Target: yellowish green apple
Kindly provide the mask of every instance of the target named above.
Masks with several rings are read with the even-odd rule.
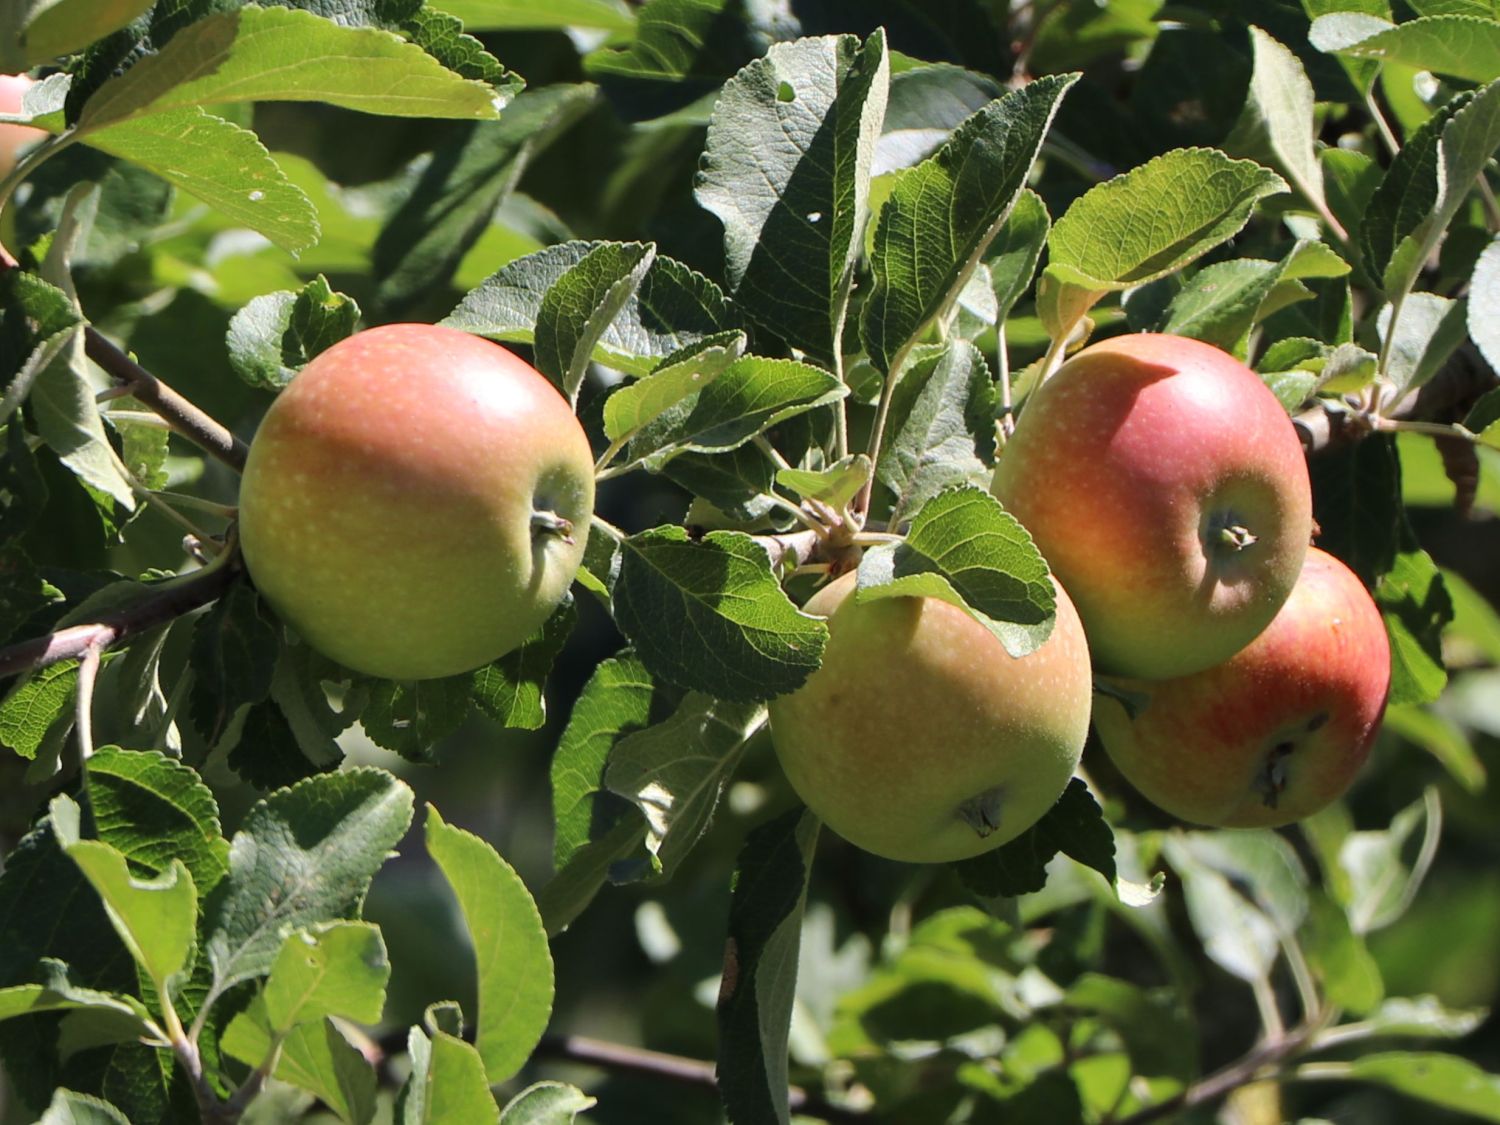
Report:
[[[876,855],[910,862],[947,862],[971,857],[1010,841],[1034,824],[1059,799],[1078,761],[1088,730],[1091,689],[1089,654],[1082,627],[1068,595],[1058,586],[1056,626],[1046,643],[1025,658],[1012,658],[993,634],[963,610],[939,599],[903,597],[858,601],[853,595],[857,576],[849,572],[817,593],[804,609],[828,618],[829,638],[821,666],[799,690],[770,702],[770,724],[776,751],[794,789],[813,812],[838,834]]]
[[[525,361],[498,345],[452,328],[420,324],[394,324],[361,331],[319,354],[293,379],[272,404],[253,440],[241,488],[239,529],[246,563],[254,583],[278,613],[316,649],[356,671],[397,680],[441,677],[475,669],[514,649],[535,633],[564,596],[582,560],[593,505],[593,462],[587,438],[564,397]]]

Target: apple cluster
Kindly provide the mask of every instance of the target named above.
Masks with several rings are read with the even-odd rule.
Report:
[[[830,639],[822,667],[802,689],[770,705],[777,752],[798,795],[842,836],[879,855],[910,861],[962,860],[1016,838],[1052,807],[1080,759],[1091,716],[1102,743],[1122,775],[1153,803],[1186,822],[1223,827],[1274,826],[1307,816],[1343,793],[1368,754],[1384,710],[1391,658],[1381,615],[1358,578],[1339,561],[1310,545],[1314,529],[1310,485],[1302,446],[1282,405],[1253,371],[1217,348],[1191,339],[1145,333],[1110,339],[1081,351],[1032,394],[997,462],[991,491],[1028,530],[1053,571],[1059,609],[1053,634],[1035,653],[1012,660],[986,628],[953,606],[933,598],[858,601],[850,574],[821,591],[805,608],[829,618]],[[870,674],[876,652],[886,676]]]

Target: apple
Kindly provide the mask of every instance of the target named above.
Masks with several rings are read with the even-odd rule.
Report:
[[[806,613],[828,617],[829,639],[820,668],[797,691],[770,701],[770,725],[776,752],[796,793],[830,828],[859,847],[887,858],[912,862],[947,862],[971,857],[1010,841],[1035,823],[1058,800],[1078,762],[1087,733],[1091,701],[1090,663],[1084,632],[1068,595],[1058,587],[1056,626],[1046,643],[1023,659],[1012,658],[988,630],[963,610],[939,599],[903,597],[857,601],[852,571],[822,589],[805,605]]]
[[[1221,350],[1200,341],[1158,334],[1134,334],[1103,341],[1076,354],[1031,396],[997,462],[991,491],[1031,534],[1056,575],[1075,601],[1097,666],[1104,672],[1154,678],[1177,677],[1217,664],[1250,642],[1272,620],[1296,581],[1313,529],[1310,482],[1301,445],[1285,409],[1254,372]]]
[[[1382,716],[1390,682],[1390,649],[1381,614],[1357,576],[1335,557],[1313,547],[1291,595],[1270,625],[1249,645],[1222,664],[1188,676],[1164,681],[1121,681],[1117,686],[1143,701],[1133,718],[1120,701],[1101,692],[1095,707],[1095,722],[1103,745],[1123,776],[1150,801],[1182,820],[1217,827],[1271,827],[1302,819],[1333,801],[1347,789],[1368,754]]]
[[[47,131],[34,127],[0,122],[0,176],[7,175],[14,169],[21,149],[47,136]],[[34,82],[28,75],[0,75],[0,113],[17,114],[21,112],[23,96]]]
[[[251,445],[240,493],[239,534],[249,575],[271,606],[315,648],[355,671],[398,680],[442,677],[475,669],[514,649],[534,634],[564,596],[582,560],[592,511],[594,478],[590,443],[564,397],[525,361],[494,343],[451,328],[421,324],[394,324],[362,331],[321,352],[291,381],[270,407]]]

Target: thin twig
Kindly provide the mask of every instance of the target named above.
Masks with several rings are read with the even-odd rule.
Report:
[[[86,764],[94,750],[92,724],[93,700],[95,685],[103,651],[103,643],[88,644],[81,655],[77,674],[75,731],[79,753],[79,764]]]
[[[1240,1059],[1192,1084],[1173,1096],[1118,1120],[1113,1125],[1144,1125],[1217,1100],[1261,1076],[1262,1072],[1278,1067],[1284,1060],[1304,1049],[1314,1030],[1304,1026],[1286,1035],[1266,1042],[1253,1049]]]
[[[166,420],[175,431],[238,472],[243,472],[249,447],[224,426],[142,367],[90,325],[84,328],[86,355],[108,374],[129,389],[134,397]]]
[[[162,584],[134,603],[103,616],[96,622],[62,628],[46,635],[0,648],[0,678],[43,668],[63,660],[81,658],[92,648],[103,651],[137,634],[163,624],[213,601],[222,595],[239,571],[237,551],[227,550],[208,565],[183,577]]]
[[[1389,420],[1433,420],[1463,416],[1471,404],[1487,391],[1500,385],[1500,379],[1471,344],[1465,344],[1456,351],[1433,378],[1383,412],[1383,418]],[[1357,442],[1374,432],[1375,426],[1368,417],[1340,402],[1320,401],[1294,415],[1293,419],[1306,452],[1312,454]]]
[[[554,1035],[544,1037],[536,1050],[536,1055],[596,1066],[613,1071],[644,1075],[711,1090],[718,1088],[716,1068],[712,1062],[578,1036]],[[863,1125],[871,1120],[869,1115],[853,1109],[834,1105],[798,1087],[789,1087],[789,1107],[795,1112],[838,1123],[857,1122]]]

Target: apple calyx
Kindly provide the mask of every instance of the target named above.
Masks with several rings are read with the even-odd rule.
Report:
[[[1003,786],[994,786],[962,802],[957,809],[957,815],[974,830],[981,839],[987,837],[1000,827]]]
[[[1258,537],[1247,528],[1238,524],[1232,524],[1220,528],[1218,538],[1221,545],[1233,551],[1245,550],[1257,542]]]
[[[531,516],[531,524],[534,536],[550,535],[558,537],[563,543],[571,545],[574,541],[572,537],[574,523],[552,511],[544,509],[536,509]]]
[[[1280,798],[1288,783],[1288,759],[1295,749],[1295,743],[1289,739],[1283,739],[1272,746],[1253,784],[1254,789],[1260,794],[1264,805],[1268,808],[1276,809]]]

